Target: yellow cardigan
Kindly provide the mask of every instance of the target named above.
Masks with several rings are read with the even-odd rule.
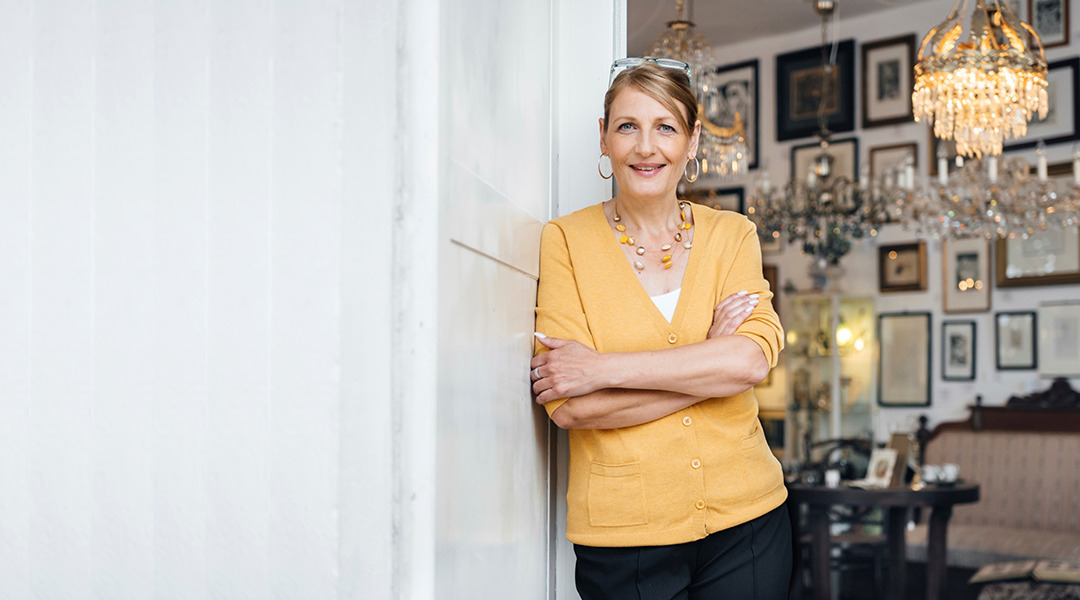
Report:
[[[752,389],[735,396],[709,399],[655,421],[637,426],[607,430],[571,429],[567,537],[571,542],[593,546],[663,545],[689,542],[760,516],[784,503],[787,494],[780,465],[769,449],[758,421],[758,403]],[[782,327],[771,303],[772,294],[762,274],[760,249],[754,226],[742,215],[693,204],[694,242],[685,272],[677,308],[669,324],[641,286],[619,246],[599,204],[550,221],[543,229],[535,330],[550,336],[576,340],[602,353],[656,350],[705,341],[718,301],[741,290],[760,294],[760,302],[736,333],[758,342],[772,367],[783,345]],[[549,414],[564,403],[564,399],[545,404]],[[537,343],[537,355],[548,350]]]

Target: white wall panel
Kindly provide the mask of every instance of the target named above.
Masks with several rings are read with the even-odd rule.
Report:
[[[29,352],[31,303],[30,293],[31,261],[30,231],[31,215],[30,147],[32,105],[31,82],[32,8],[29,0],[0,3],[0,82],[0,145],[0,282],[9,282],[0,288],[0,581],[7,593],[17,597],[28,597],[30,588],[29,535],[30,496],[28,487],[30,438],[31,385]]]

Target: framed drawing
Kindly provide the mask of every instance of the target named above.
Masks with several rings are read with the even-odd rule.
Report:
[[[1071,377],[1080,376],[1080,302],[1066,302],[1062,303],[1040,303],[1038,314],[1038,353],[1039,357],[1038,372],[1041,377]]]
[[[1040,38],[1044,48],[1068,45],[1069,41],[1069,0],[1028,0],[1028,12],[1031,18],[1029,22]]]
[[[1080,283],[1080,226],[1076,225],[1057,230],[1048,230],[1026,239],[1002,239],[998,241],[996,261],[996,282],[999,287],[1010,287],[1069,284]]]
[[[944,312],[949,313],[972,312],[981,312],[990,310],[989,245],[985,238],[967,238],[944,241],[942,246],[943,260],[943,296]]]
[[[975,321],[948,321],[942,323],[942,379],[949,381],[966,381],[975,379],[976,345],[975,341],[976,331]]]
[[[1000,312],[995,314],[995,365],[998,370],[1018,370],[1035,369],[1037,365],[1037,347],[1035,341],[1035,336],[1037,319],[1034,311],[1022,312]]]
[[[878,338],[880,342],[879,362],[878,405],[889,407],[914,406],[930,406],[931,374],[931,315],[927,312],[915,313],[884,313],[878,316]]]
[[[733,127],[735,120],[735,113],[739,114],[742,122],[749,154],[748,169],[755,169],[758,165],[759,131],[759,61],[755,59],[745,62],[719,67],[709,78],[710,84],[717,91],[715,103],[705,106],[705,116],[712,123],[721,127]]]
[[[814,47],[778,55],[776,59],[777,121],[777,140],[781,141],[810,136],[819,130],[818,116],[819,108],[823,106],[828,129],[833,132],[853,131],[855,124],[854,80],[855,43],[853,39],[839,41],[836,48],[835,63],[830,76],[823,81],[822,47]]]
[[[1012,140],[1006,140],[1003,150],[1008,151],[1034,147],[1040,139],[1048,145],[1063,143],[1080,139],[1080,131],[1077,126],[1080,122],[1080,106],[1077,102],[1076,94],[1080,81],[1080,56],[1053,62],[1048,65],[1047,80],[1048,110],[1046,118],[1040,121],[1037,117],[1028,123],[1026,136]]]
[[[853,182],[857,181],[858,167],[858,142],[855,137],[830,142],[829,147],[830,155],[836,160],[833,164],[832,178],[844,177]],[[806,182],[813,159],[821,153],[821,148],[818,142],[794,146],[791,151],[791,163],[792,167],[791,178],[792,182]]]
[[[893,448],[873,448],[869,459],[866,476],[862,483],[867,487],[880,488],[885,488],[890,486],[892,482],[894,469],[897,467],[897,450]]]
[[[695,189],[686,195],[686,200],[721,210],[727,210],[745,214],[745,192],[743,187],[726,187],[728,188]]]
[[[867,128],[904,123],[913,121],[912,92],[914,87],[913,70],[915,63],[915,34],[901,36],[862,44],[862,127]]]
[[[879,291],[886,292],[921,291],[926,289],[927,270],[926,263],[926,246],[924,241],[915,243],[879,246]]]
[[[889,171],[902,169],[909,159],[913,167],[918,167],[917,152],[917,144],[913,142],[900,144],[874,147],[869,150],[869,159],[870,163],[869,174],[871,182],[876,182]]]

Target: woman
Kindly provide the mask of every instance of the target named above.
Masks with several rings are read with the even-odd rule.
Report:
[[[575,544],[577,586],[582,598],[691,598],[786,599],[791,563],[790,525],[783,505],[786,495],[781,467],[769,450],[758,422],[753,386],[764,379],[782,347],[782,332],[761,267],[760,250],[754,226],[740,214],[679,202],[675,191],[680,178],[696,179],[696,154],[700,124],[687,68],[676,60],[624,59],[613,64],[612,72],[625,67],[609,86],[600,123],[600,153],[609,157],[619,193],[612,199],[549,222],[543,231],[537,307],[537,352],[531,363],[535,397],[559,426],[571,430],[567,538]]]

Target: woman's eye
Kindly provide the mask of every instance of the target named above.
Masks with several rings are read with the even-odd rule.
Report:
[[[675,133],[675,128],[669,125],[664,124],[660,126],[660,130],[666,133]]]
[[[632,129],[633,125],[630,123],[624,123],[620,125],[619,124],[618,130],[621,131],[628,131]]]

